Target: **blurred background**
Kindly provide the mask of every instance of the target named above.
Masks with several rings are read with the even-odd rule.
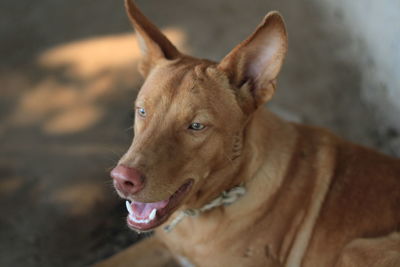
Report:
[[[138,237],[125,226],[126,213],[123,202],[114,193],[108,173],[130,143],[132,136],[133,102],[142,81],[136,69],[139,53],[134,34],[126,17],[122,0],[52,0],[30,1],[1,0],[0,7],[0,266],[85,266],[109,256],[133,243]],[[370,146],[390,155],[400,155],[400,1],[344,0],[253,0],[249,1],[237,0],[137,0],[139,6],[170,38],[181,50],[199,57],[219,60],[252,31],[268,11],[275,9],[280,11],[286,19],[289,36],[289,53],[279,81],[277,93],[269,107],[287,119],[329,128],[337,134],[354,142]]]

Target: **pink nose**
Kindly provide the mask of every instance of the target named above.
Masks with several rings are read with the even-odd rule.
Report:
[[[143,189],[144,185],[144,177],[138,170],[134,168],[130,168],[123,165],[117,165],[111,172],[111,176],[114,180],[114,184],[116,188],[120,191],[126,196],[128,196],[137,193]]]

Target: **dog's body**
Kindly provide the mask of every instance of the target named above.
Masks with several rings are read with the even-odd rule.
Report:
[[[400,161],[343,140],[322,129],[286,122],[266,110],[261,104],[270,99],[275,88],[275,81],[286,50],[286,33],[280,16],[276,13],[269,14],[253,35],[239,46],[219,64],[181,55],[137,9],[129,0],[128,9],[144,45],[145,59],[140,70],[147,78],[138,98],[137,105],[143,114],[136,118],[134,143],[119,163],[146,174],[146,183],[142,185],[143,174],[127,189],[118,180],[116,186],[121,196],[143,203],[155,203],[168,197],[182,184],[188,184],[185,179],[191,177],[191,188],[177,207],[169,214],[150,223],[127,222],[133,229],[146,230],[171,221],[181,209],[198,208],[209,202],[223,191],[243,182],[248,192],[232,205],[218,207],[195,217],[187,217],[168,233],[157,227],[155,236],[134,247],[128,252],[105,261],[103,265],[126,266],[160,266],[170,260],[169,253],[178,261],[197,266],[337,266],[400,266],[400,236],[397,232],[400,221]],[[170,128],[181,121],[205,121],[210,126],[201,128],[199,122],[189,137],[183,131]],[[263,45],[268,48],[257,54]],[[114,174],[116,180],[122,174]],[[144,112],[144,105],[149,112]]]
[[[260,111],[257,118],[252,121],[248,136],[251,149],[243,160],[248,169],[238,174],[243,176],[248,192],[241,200],[230,206],[212,211],[197,218],[188,218],[169,234],[157,229],[157,234],[174,254],[182,255],[189,259],[197,266],[302,266],[334,266],[344,247],[357,238],[364,237],[368,238],[388,235],[396,230],[400,221],[400,175],[400,162],[365,148],[350,144],[323,130],[284,122],[267,112]],[[400,266],[400,236],[396,236],[397,240],[395,246],[390,242],[390,248],[398,257],[396,266]],[[383,248],[381,244],[364,251],[365,257]],[[383,265],[368,265],[360,264],[360,266],[385,266]],[[272,127],[280,131],[270,131]],[[214,177],[226,179],[230,177]]]

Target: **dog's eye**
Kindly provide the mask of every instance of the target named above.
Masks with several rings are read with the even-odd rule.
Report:
[[[197,123],[193,123],[189,125],[188,129],[198,131],[203,130],[205,127],[205,125],[195,122]]]
[[[138,114],[142,117],[145,117],[146,116],[146,112],[144,108],[137,108],[137,110]]]

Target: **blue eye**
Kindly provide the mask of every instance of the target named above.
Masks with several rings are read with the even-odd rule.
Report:
[[[206,126],[200,123],[193,123],[189,125],[188,129],[192,130],[197,131],[203,130],[205,127]]]
[[[145,117],[146,116],[146,112],[144,108],[137,108],[137,110],[138,114],[142,117]]]

